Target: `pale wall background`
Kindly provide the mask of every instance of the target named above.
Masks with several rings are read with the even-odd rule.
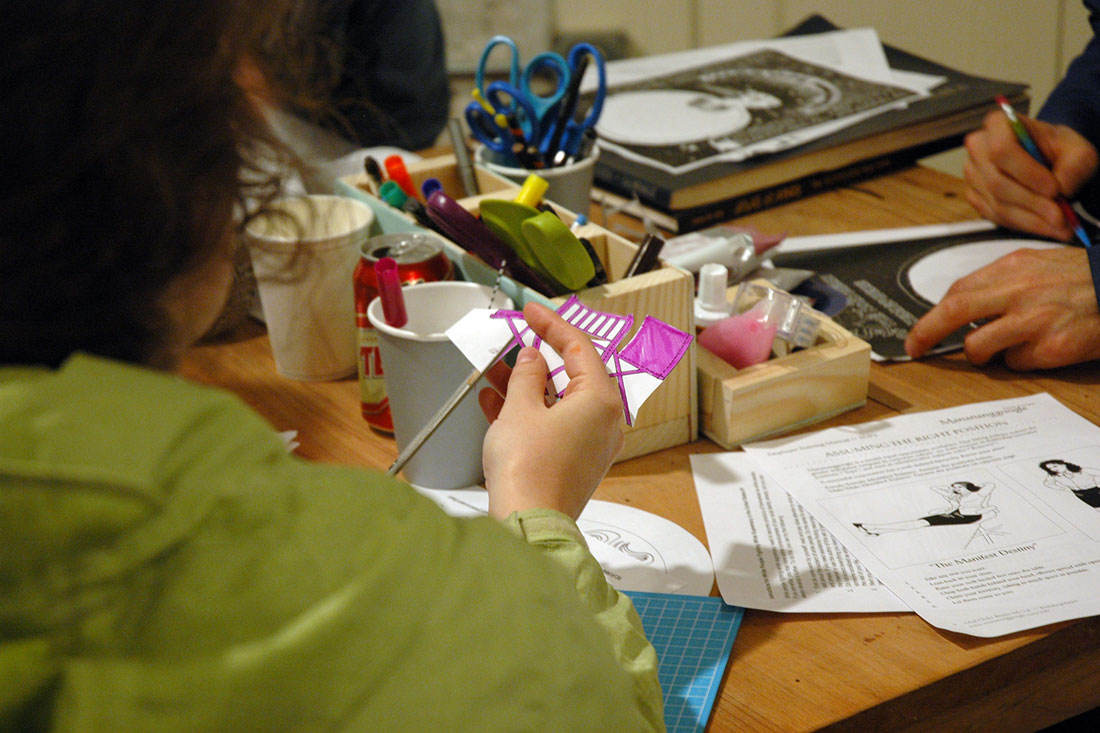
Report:
[[[815,12],[846,28],[873,26],[884,42],[970,73],[1026,83],[1031,87],[1032,111],[1037,110],[1065,69],[1091,36],[1086,11],[1079,0],[517,0],[528,5],[527,12],[514,14],[516,0],[437,0],[443,13],[449,45],[459,48],[481,47],[482,38],[469,38],[470,26],[460,28],[454,17],[470,15],[481,19],[480,33],[510,32],[508,23],[525,23],[523,33],[556,36],[616,36],[625,41],[631,55],[647,55],[776,35]],[[927,161],[949,172],[961,172],[962,151],[954,151]],[[467,90],[460,81],[456,102],[465,107]],[[457,59],[450,63],[457,74],[468,61]],[[533,20],[548,27],[530,28]],[[527,56],[544,48],[524,50]],[[532,3],[540,12],[530,12]]]

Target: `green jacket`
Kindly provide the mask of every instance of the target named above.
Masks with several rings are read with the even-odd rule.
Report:
[[[524,512],[506,521],[453,519],[400,482],[364,470],[305,462],[288,454],[275,431],[233,396],[156,371],[78,355],[57,370],[0,368],[0,728],[78,730],[492,730],[615,731],[664,729],[655,657],[629,600],[609,586],[571,519],[551,511]]]

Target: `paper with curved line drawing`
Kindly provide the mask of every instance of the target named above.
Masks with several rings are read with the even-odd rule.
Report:
[[[593,555],[602,567],[609,583],[618,590],[670,593],[709,596],[714,580],[714,571],[710,555],[703,543],[682,527],[664,518],[637,508],[606,501],[591,500],[577,522]],[[488,493],[480,488],[453,490],[419,490],[453,516],[479,516],[487,513]]]

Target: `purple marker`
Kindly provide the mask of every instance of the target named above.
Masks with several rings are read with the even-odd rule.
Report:
[[[455,200],[440,190],[433,193],[429,198],[427,208],[428,215],[448,238],[496,270],[502,269],[506,275],[551,298],[555,292],[554,288],[532,269],[502,241],[480,221]]]

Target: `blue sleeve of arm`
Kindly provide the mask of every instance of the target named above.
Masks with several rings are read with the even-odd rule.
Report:
[[[1062,124],[1074,129],[1100,150],[1100,0],[1083,0],[1089,11],[1089,22],[1093,32],[1093,36],[1081,54],[1070,65],[1065,76],[1052,92],[1038,113],[1037,118],[1053,124]],[[1078,198],[1088,211],[1095,213],[1100,211],[1100,180],[1094,178],[1078,192]]]
[[[1093,30],[1093,36],[1081,54],[1070,65],[1063,79],[1052,92],[1037,115],[1040,120],[1070,126],[1095,144],[1100,140],[1100,0],[1085,0],[1084,4],[1090,10],[1089,22]]]

